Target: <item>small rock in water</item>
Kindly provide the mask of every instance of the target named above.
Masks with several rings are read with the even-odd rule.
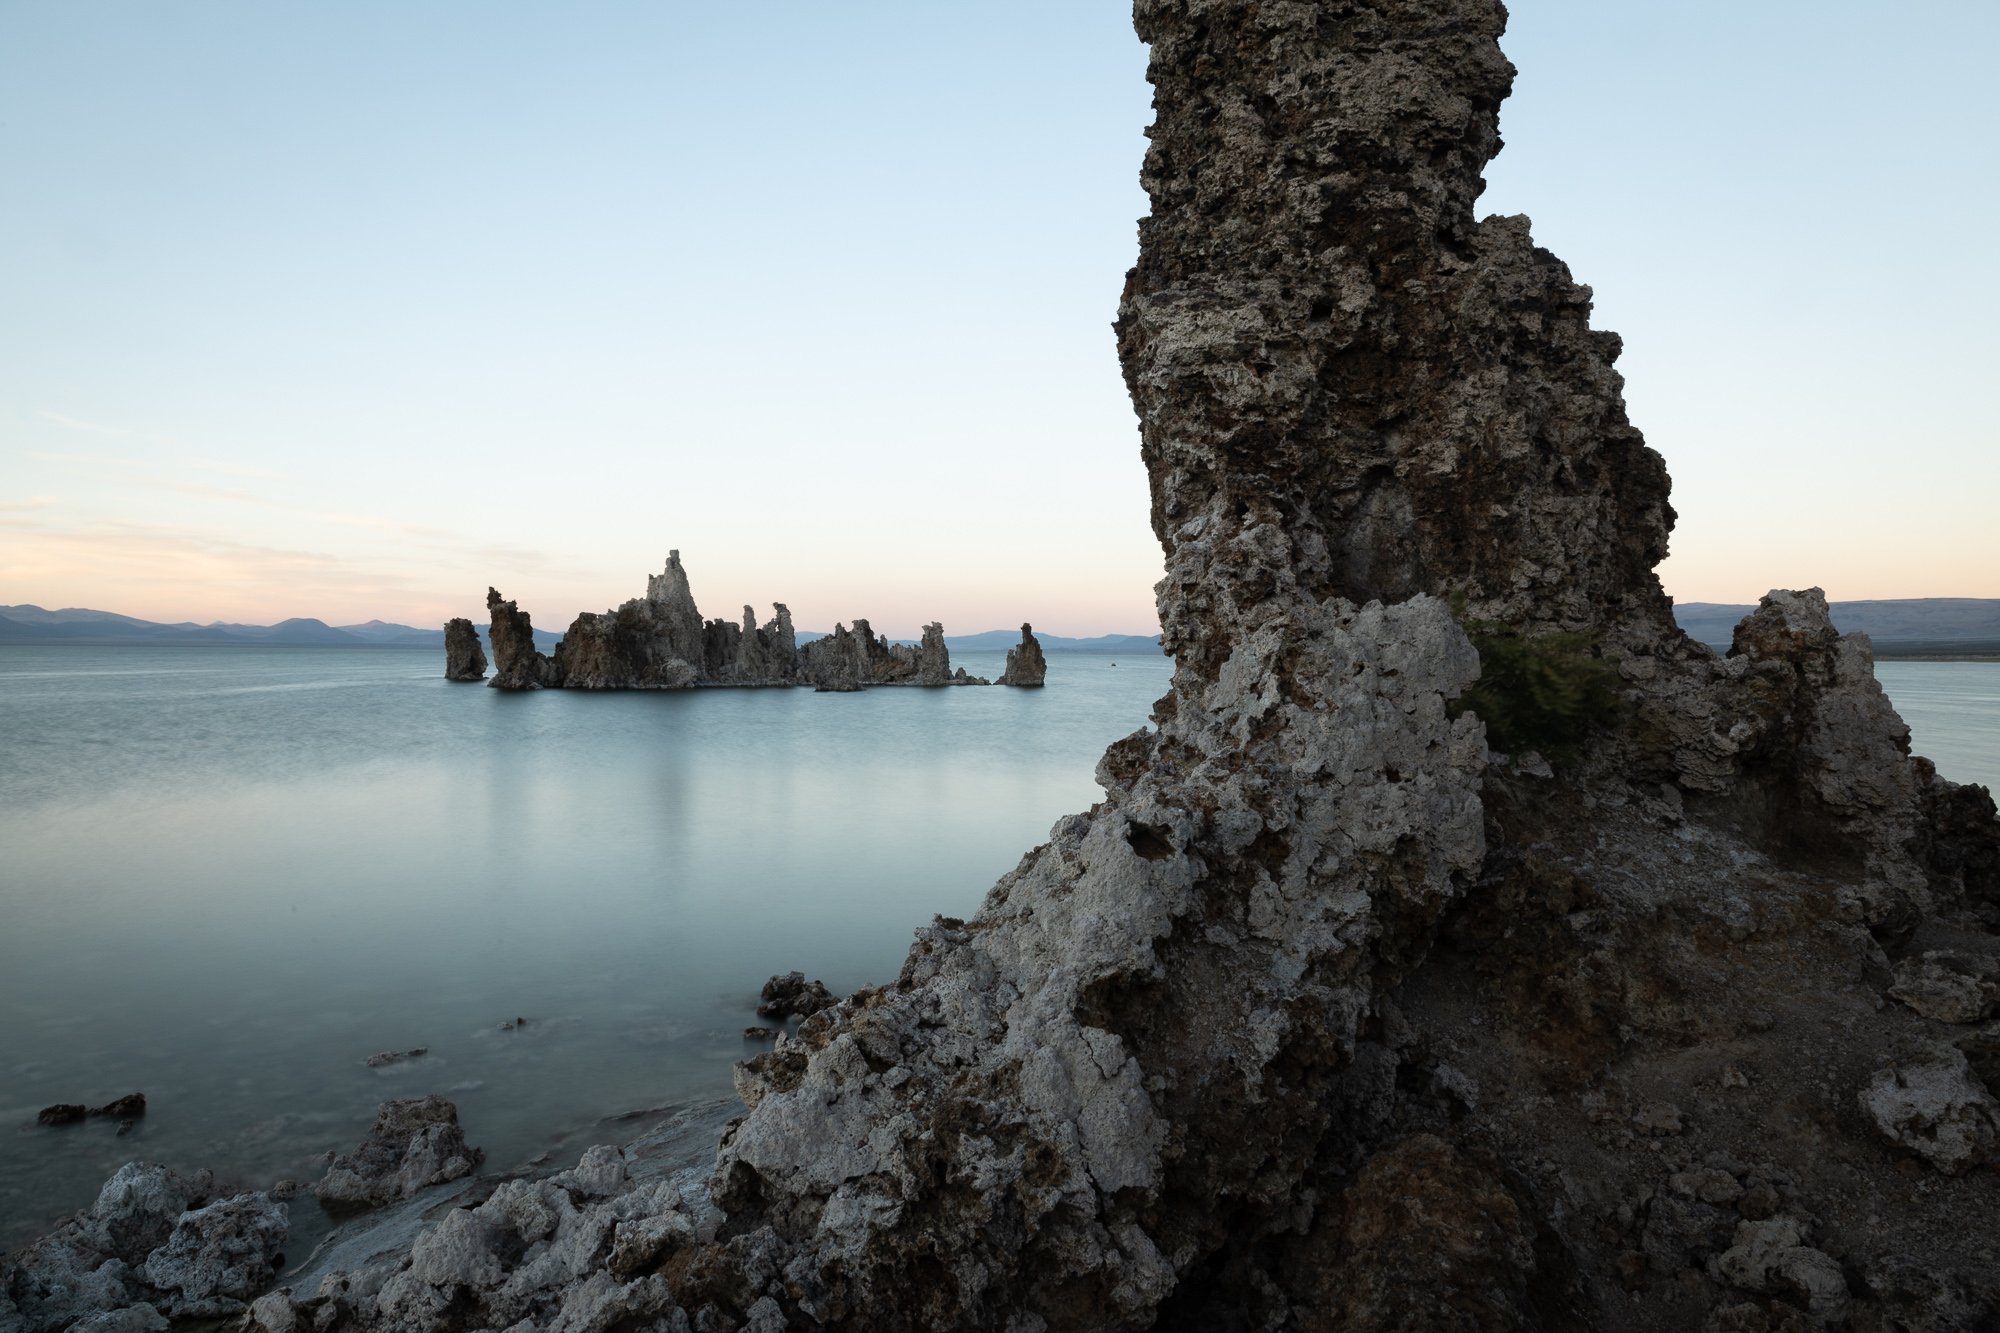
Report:
[[[88,1114],[93,1117],[107,1117],[125,1120],[143,1116],[146,1112],[146,1099],[143,1093],[133,1093],[116,1099],[103,1106],[89,1109]]]
[[[37,1116],[37,1123],[46,1126],[58,1126],[79,1123],[85,1119],[87,1114],[87,1107],[81,1104],[56,1104],[43,1109]]]
[[[135,1126],[136,1120],[129,1118],[119,1120],[119,1126],[114,1137],[124,1137],[130,1133]]]
[[[488,664],[476,628],[468,618],[454,618],[447,622],[445,629],[447,658],[445,674],[448,681],[473,682],[484,679]]]
[[[353,1206],[379,1206],[410,1196],[426,1186],[461,1178],[470,1174],[484,1154],[467,1146],[452,1102],[434,1094],[423,1098],[384,1102],[369,1136],[351,1153],[337,1159],[315,1189],[322,1202]]]
[[[1046,663],[1039,642],[1033,635],[1030,624],[1024,623],[1021,627],[1022,639],[1019,646],[1007,650],[1005,670],[997,682],[1003,686],[1038,687],[1045,685]]]
[[[788,974],[774,975],[766,982],[761,993],[763,1002],[757,1008],[758,1015],[766,1018],[783,1019],[794,1016],[803,1018],[835,1005],[838,1001],[819,980],[807,982],[802,972],[795,971]]]
[[[767,1027],[759,1026],[751,1026],[744,1029],[743,1036],[745,1040],[758,1041],[771,1040],[776,1034],[775,1030]]]
[[[379,1068],[406,1060],[419,1058],[427,1054],[429,1048],[413,1048],[406,1051],[381,1052],[366,1058],[362,1063],[371,1068]]]
[[[307,1187],[298,1181],[287,1179],[282,1179],[274,1183],[269,1192],[272,1198],[281,1201],[289,1201],[305,1191]]]

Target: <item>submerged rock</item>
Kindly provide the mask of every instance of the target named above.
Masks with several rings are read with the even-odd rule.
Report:
[[[44,1126],[59,1126],[84,1122],[89,1110],[84,1104],[55,1104],[42,1109],[37,1116],[37,1123]]]
[[[794,971],[788,974],[773,975],[763,986],[757,1012],[762,1017],[782,1020],[794,1017],[804,1018],[838,1003],[838,999],[819,980],[807,981],[803,973]]]
[[[467,1146],[454,1103],[434,1094],[423,1097],[382,1103],[369,1136],[352,1152],[336,1159],[314,1189],[322,1203],[355,1207],[379,1206],[408,1197],[424,1187],[469,1176],[484,1154]]]
[[[164,1312],[175,1317],[216,1318],[242,1311],[247,1299],[268,1286],[274,1274],[273,1263],[290,1231],[286,1206],[261,1193],[244,1193],[183,1213],[165,1243],[149,1255],[141,1272],[146,1283],[167,1295]]]
[[[1022,623],[1022,640],[1019,646],[1007,650],[1006,667],[998,683],[1005,686],[1040,687],[1045,684],[1046,664],[1039,642],[1032,634],[1030,623]]]
[[[428,1048],[419,1047],[403,1051],[394,1051],[380,1052],[365,1058],[361,1063],[370,1068],[380,1068],[423,1057],[428,1053]]]

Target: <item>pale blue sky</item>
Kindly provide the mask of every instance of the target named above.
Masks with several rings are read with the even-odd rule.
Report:
[[[764,5],[63,3],[0,6],[0,601],[95,606],[162,619],[435,619],[475,612],[490,581],[553,627],[637,593],[669,547],[681,549],[708,615],[786,599],[804,626],[864,615],[899,635],[936,616],[956,633],[1033,620],[1058,634],[1148,630],[1159,559],[1109,324],[1145,202],[1135,179],[1151,97],[1126,8],[1114,3]],[[1666,584],[1685,600],[1750,600],[1770,586],[1822,583],[1832,596],[2000,595],[2000,464],[1990,409],[1997,117],[1985,64],[2000,44],[2000,8],[1989,4],[1612,4],[1518,3],[1505,47],[1522,70],[1481,211],[1519,212],[1598,294],[1598,324],[1623,333],[1631,412],[1672,468],[1681,518]]]

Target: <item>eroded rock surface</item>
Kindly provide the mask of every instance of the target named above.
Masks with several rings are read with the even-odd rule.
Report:
[[[0,1267],[0,1327],[13,1318],[18,1333],[52,1333],[76,1327],[98,1333],[160,1333],[169,1316],[215,1318],[242,1311],[245,1298],[268,1285],[289,1227],[286,1207],[265,1195],[247,1193],[212,1201],[213,1177],[205,1171],[188,1176],[150,1162],[127,1163],[106,1182],[93,1206]]]
[[[1022,638],[1020,645],[1008,649],[1005,669],[998,683],[1002,685],[1025,687],[1039,687],[1045,685],[1046,663],[1039,642],[1032,633],[1031,624],[1025,623],[1021,626]]]

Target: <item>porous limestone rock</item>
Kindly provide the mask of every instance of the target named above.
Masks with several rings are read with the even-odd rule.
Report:
[[[1804,1304],[1814,1321],[1823,1325],[1839,1322],[1848,1312],[1848,1283],[1839,1263],[1827,1254],[1804,1243],[1808,1225],[1796,1217],[1780,1216],[1761,1221],[1743,1221],[1737,1226],[1733,1246],[1719,1257],[1719,1270],[1735,1287],[1754,1293],[1791,1295]]]
[[[1992,1015],[2000,1003],[2000,960],[1989,956],[1972,956],[1949,950],[1933,950],[1899,959],[1894,968],[1895,983],[1887,992],[1924,1016],[1941,1022],[1959,1024],[1978,1022]]]
[[[1892,1064],[1876,1071],[1858,1095],[1861,1110],[1878,1133],[1889,1142],[1915,1153],[1947,1175],[1956,1175],[1994,1158],[2000,1129],[2000,1104],[1970,1072],[1964,1053],[1944,1043],[1913,1040],[1901,1045]]]
[[[675,1284],[659,1268],[697,1240],[697,1227],[676,1184],[664,1179],[633,1180],[619,1148],[603,1144],[587,1150],[577,1166],[541,1180],[506,1179],[476,1206],[450,1208],[418,1234],[408,1252],[362,1270],[329,1272],[310,1296],[313,1327],[413,1330],[541,1328],[569,1333],[608,1333],[614,1329],[688,1330],[687,1316],[674,1299]],[[271,1324],[283,1323],[283,1313],[273,1307]]]
[[[461,617],[449,620],[445,626],[446,676],[448,680],[463,682],[478,681],[485,677],[488,664],[477,629],[469,619]]]
[[[265,1289],[274,1274],[273,1260],[280,1252],[290,1228],[286,1206],[262,1193],[243,1193],[182,1213],[167,1241],[148,1256],[141,1273],[147,1284],[168,1295],[163,1312],[174,1317],[217,1318],[244,1310],[246,1300]]]
[[[1066,821],[994,889],[977,919],[927,927],[895,986],[864,992],[812,1018],[743,1070],[752,1113],[723,1145],[713,1187],[733,1226],[806,1250],[800,1309],[832,1323],[864,1309],[878,1327],[1004,1326],[1008,1318],[1057,1316],[1085,1302],[1109,1323],[1144,1323],[1176,1281],[1175,1254],[1198,1255],[1222,1239],[1212,1205],[1216,1190],[1285,1193],[1299,1169],[1328,1084],[1353,1042],[1375,979],[1410,960],[1378,949],[1386,920],[1434,919],[1465,884],[1482,851],[1475,790],[1486,759],[1476,720],[1448,716],[1448,701],[1476,669],[1476,657],[1442,602],[1423,596],[1396,607],[1300,602],[1262,628],[1212,681],[1183,673],[1159,728],[1116,746],[1100,767],[1107,803]],[[917,1281],[941,1255],[957,1255],[950,1281]],[[1210,1070],[1211,1051],[1231,1051],[1226,1075]]]
[[[1019,646],[1007,649],[1005,670],[997,683],[1002,685],[1024,687],[1040,687],[1045,684],[1046,664],[1039,642],[1032,633],[1030,624],[1024,622],[1021,627],[1022,639]]]
[[[19,1254],[12,1265],[0,1270],[0,1290],[17,1308],[27,1333],[50,1333],[95,1314],[119,1310],[145,1299],[149,1291],[140,1272],[151,1254],[173,1236],[177,1222],[189,1209],[204,1204],[214,1181],[206,1170],[187,1176],[151,1162],[126,1163],[105,1183],[92,1207]]]
[[[424,1097],[382,1102],[368,1137],[352,1152],[337,1158],[314,1188],[323,1205],[358,1207],[380,1206],[410,1196],[423,1187],[458,1179],[471,1173],[484,1154],[467,1146],[454,1103],[433,1093]]]

